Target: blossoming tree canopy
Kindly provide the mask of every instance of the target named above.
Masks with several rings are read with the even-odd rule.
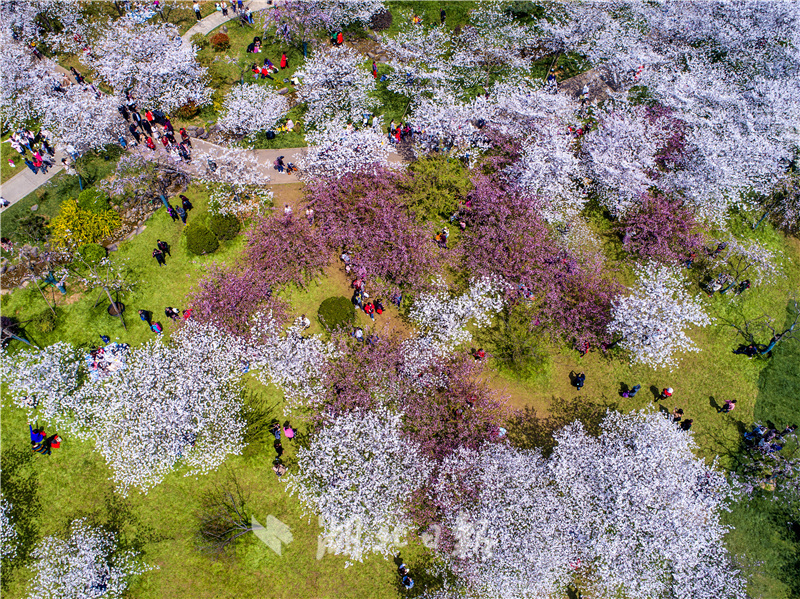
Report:
[[[276,124],[289,110],[288,102],[285,97],[266,87],[252,83],[234,86],[226,96],[223,105],[222,114],[217,124],[220,129],[238,136],[245,136],[272,129]]]
[[[32,554],[34,577],[31,583],[32,596],[44,595],[69,599],[83,599],[89,597],[106,597],[110,599],[121,599],[127,595],[131,577],[152,570],[152,566],[143,565],[134,551],[119,551],[115,534],[93,526],[85,518],[71,522],[69,538],[65,539],[49,536],[42,539]]]
[[[322,129],[330,122],[339,122],[342,126],[348,122],[362,122],[365,113],[371,114],[376,105],[376,101],[368,95],[375,89],[375,81],[371,74],[362,67],[363,57],[354,50],[343,45],[326,50],[319,50],[299,68],[295,75],[300,79],[301,84],[298,89],[298,98],[308,104],[308,111],[305,116],[305,122],[309,129]]]
[[[711,319],[706,313],[700,301],[686,292],[686,286],[677,267],[661,266],[654,263],[648,263],[637,268],[638,280],[636,285],[628,296],[621,296],[614,301],[613,319],[608,326],[609,332],[622,334],[620,345],[630,352],[631,363],[643,363],[654,368],[676,367],[679,353],[689,351],[701,351],[688,335],[686,330],[692,325],[703,327],[711,324]]]
[[[297,456],[299,472],[288,477],[287,488],[303,502],[307,510],[319,516],[323,529],[322,538],[329,549],[354,561],[362,561],[369,553],[390,554],[402,543],[412,526],[405,514],[405,503],[426,478],[430,467],[421,457],[418,448],[401,435],[401,415],[385,410],[377,410],[369,412],[354,412],[343,415],[328,423],[314,437],[309,448],[300,449]]]
[[[207,70],[196,61],[196,47],[183,43],[176,28],[170,24],[158,24],[140,23],[131,18],[123,17],[107,29],[91,51],[84,54],[81,60],[98,74],[99,78],[121,96],[125,93],[129,93],[147,107],[156,107],[166,112],[171,112],[190,102],[200,106],[209,103],[211,90],[207,86]]]
[[[85,402],[91,405],[91,420],[76,423],[77,434],[93,439],[112,469],[115,481],[122,493],[136,487],[145,492],[160,482],[180,461],[189,467],[188,475],[195,476],[215,469],[231,454],[238,454],[244,445],[239,376],[243,369],[243,346],[237,339],[210,325],[187,322],[165,345],[159,338],[129,352],[126,368],[99,381],[85,384],[80,391]]]
[[[637,412],[623,415],[612,411],[602,422],[600,437],[589,436],[579,422],[568,426],[556,434],[557,446],[551,457],[544,460],[538,450],[521,450],[505,445],[487,445],[479,451],[464,450],[443,465],[438,489],[447,507],[445,522],[455,538],[454,555],[447,560],[472,590],[505,598],[553,596],[563,592],[577,576],[585,590],[603,596],[621,595],[642,599],[669,594],[678,597],[745,597],[743,580],[724,547],[724,536],[729,529],[720,523],[720,514],[733,498],[733,490],[723,475],[694,455],[696,446],[691,435],[679,430],[661,413]]]

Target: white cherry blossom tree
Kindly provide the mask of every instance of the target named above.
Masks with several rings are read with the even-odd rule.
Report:
[[[300,175],[307,180],[312,180],[320,176],[334,173],[339,177],[350,172],[367,171],[383,166],[389,166],[389,143],[386,137],[377,130],[371,127],[348,131],[341,122],[331,122],[318,130],[309,132],[306,137],[309,144],[306,154],[298,160]]]
[[[252,136],[258,132],[272,129],[276,124],[289,110],[288,102],[285,97],[265,86],[252,83],[234,86],[227,94],[223,103],[222,112],[217,124],[220,129],[237,136]]]
[[[238,454],[244,445],[239,378],[243,371],[243,349],[239,341],[210,325],[202,325],[189,321],[166,343],[156,339],[130,351],[125,369],[95,382],[87,383],[81,388],[80,395],[89,418],[75,423],[80,436],[95,440],[97,449],[105,458],[112,470],[114,479],[123,495],[133,488],[146,492],[158,483],[180,463],[188,467],[187,477],[203,474],[218,467],[230,454]]]
[[[298,91],[298,98],[309,105],[305,118],[305,123],[309,129],[322,129],[330,122],[361,122],[365,113],[371,114],[376,106],[376,101],[368,95],[376,88],[374,78],[364,67],[364,58],[354,50],[344,46],[339,46],[327,50],[319,49],[297,70],[296,75],[300,80]]]
[[[0,497],[0,558],[5,559],[10,559],[16,554],[18,541],[18,534],[16,529],[10,519],[9,515],[12,510],[12,505],[4,498]]]
[[[78,407],[73,397],[78,387],[80,360],[79,352],[70,344],[65,342],[59,342],[41,349],[19,351],[12,356],[4,355],[0,363],[0,372],[8,393],[14,405],[27,411],[29,417],[35,416],[49,422],[62,423],[67,421],[70,411]]]
[[[141,102],[141,107],[161,109],[166,112],[171,112],[192,101],[198,107],[209,103],[211,90],[207,86],[207,70],[196,61],[196,47],[183,43],[176,28],[170,24],[138,23],[130,17],[124,17],[110,25],[94,46],[92,53],[86,53],[82,58],[85,64],[94,70],[100,79],[120,96],[128,93]]]
[[[678,361],[677,355],[682,352],[696,352],[700,350],[688,335],[686,330],[692,325],[702,327],[711,324],[712,320],[705,312],[701,303],[686,291],[687,284],[676,267],[648,263],[637,268],[638,281],[629,295],[617,298],[613,303],[613,319],[608,328],[610,333],[621,335],[620,345],[630,352],[631,363],[640,363],[656,368],[674,368]]]
[[[345,414],[326,424],[314,437],[309,448],[300,449],[297,456],[299,472],[287,477],[287,489],[299,498],[308,512],[318,515],[323,529],[321,540],[333,553],[346,555],[348,560],[361,561],[371,553],[389,555],[401,545],[413,526],[406,516],[405,504],[426,479],[430,466],[421,456],[417,447],[403,437],[401,416],[384,409],[365,413],[356,412]]]
[[[116,535],[101,528],[91,526],[85,518],[71,522],[69,539],[62,539],[51,536],[45,537],[33,552],[33,565],[34,577],[31,582],[31,597],[49,596],[70,599],[105,598],[121,599],[127,595],[131,577],[145,573],[154,567],[142,564],[136,552],[118,550]]]
[[[721,472],[693,455],[697,448],[692,435],[675,427],[669,418],[655,412],[611,413],[603,420],[600,437],[590,436],[579,422],[568,426],[556,434],[557,445],[551,457],[544,460],[538,450],[519,450],[503,444],[485,446],[477,452],[463,450],[443,464],[437,488],[447,508],[444,522],[456,539],[453,553],[445,559],[461,577],[469,596],[494,596],[502,599],[557,596],[577,582],[579,589],[591,596],[623,596],[638,599],[667,596],[710,599],[721,596],[743,599],[746,595],[744,581],[725,549],[724,538],[729,529],[720,523],[721,512],[727,508],[735,492]]]

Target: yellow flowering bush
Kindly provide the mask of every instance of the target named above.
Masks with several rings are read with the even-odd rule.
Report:
[[[102,212],[91,211],[80,208],[76,200],[70,199],[63,202],[59,214],[51,221],[50,226],[52,233],[52,243],[57,247],[75,247],[99,242],[108,237],[122,224],[120,215],[115,211],[110,209]]]

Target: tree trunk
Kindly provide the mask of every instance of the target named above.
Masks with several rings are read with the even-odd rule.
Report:
[[[102,287],[105,292],[111,303],[111,305],[116,307],[118,302],[115,302],[110,294],[110,293],[106,287]],[[125,330],[127,331],[127,328],[125,324],[124,319],[122,312],[118,310],[118,314],[117,315],[122,323]]]

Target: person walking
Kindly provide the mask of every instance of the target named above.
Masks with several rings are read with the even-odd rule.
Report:
[[[294,438],[296,431],[290,425],[290,421],[285,421],[283,425],[283,429],[285,437],[291,442]]]
[[[276,450],[277,456],[279,459],[281,457],[284,451],[280,440],[275,440],[273,445],[275,450]]]
[[[443,7],[440,11],[440,22],[442,26],[445,25],[446,21],[446,12],[444,8]]]
[[[198,20],[199,22],[202,18],[201,12],[200,10],[200,6],[198,2],[193,3],[193,9],[196,15],[197,22]]]
[[[672,414],[672,420],[674,424],[679,423],[682,419],[684,412],[682,409],[676,407],[673,411]]]
[[[141,309],[137,311],[141,319],[149,328],[151,320],[151,315],[149,311],[143,310]]]
[[[136,142],[139,143],[141,140],[141,135],[137,129],[137,126],[133,123],[131,123],[128,128],[130,132],[133,136]]]
[[[635,397],[635,396],[641,388],[641,385],[638,384],[629,390],[622,393],[622,397],[631,398]]]
[[[724,413],[728,413],[734,410],[737,402],[737,400],[731,400],[729,399],[724,402],[722,407],[717,412]]]
[[[160,240],[161,239],[157,240],[157,246],[158,248],[163,254],[171,257],[170,247],[169,246],[166,242],[162,241]]]
[[[166,209],[170,217],[172,218],[173,222],[177,221],[179,217],[178,216],[176,212],[172,207],[173,206],[168,206]]]
[[[307,207],[305,214],[307,220],[309,224],[309,225],[313,225],[314,221],[314,211],[311,207]]]
[[[280,69],[284,69],[288,68],[288,59],[285,52],[283,52],[281,57],[280,64]]]
[[[689,431],[691,428],[693,421],[692,419],[688,419],[682,422],[681,422],[680,426],[681,430],[685,431]]]
[[[153,250],[152,255],[157,261],[160,267],[161,266],[165,265],[165,258],[163,252],[158,248],[157,248]]]
[[[277,420],[273,420],[269,429],[275,438],[276,441],[280,441],[281,437],[281,432],[282,430],[280,425]]]
[[[178,323],[180,316],[180,312],[175,308],[170,306],[165,308],[165,315],[169,318]]]
[[[38,169],[30,159],[26,158],[25,158],[24,162],[27,167],[35,174],[38,174]]]
[[[182,206],[186,212],[190,211],[193,207],[190,200],[184,195],[179,196],[182,202]]]
[[[181,220],[183,224],[186,224],[187,220],[187,214],[184,208],[181,206],[176,205],[175,207],[175,211]]]
[[[575,382],[576,390],[580,391],[584,385],[585,381],[585,374],[582,372],[576,376]]]

